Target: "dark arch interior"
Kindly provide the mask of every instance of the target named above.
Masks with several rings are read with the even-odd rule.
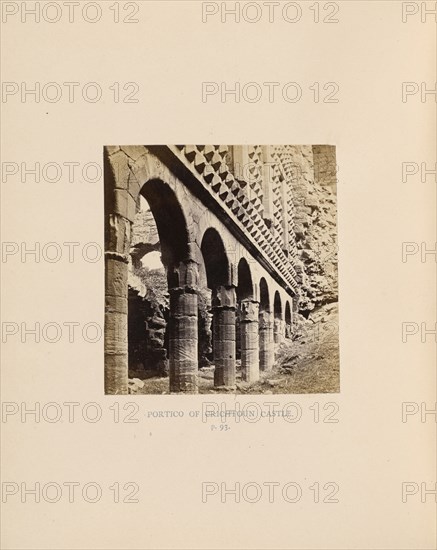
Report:
[[[260,282],[260,311],[264,311],[269,312],[270,310],[268,287],[265,279],[263,277]]]
[[[238,278],[237,297],[239,301],[249,298],[253,298],[253,288],[252,279],[249,266],[247,261],[242,257],[238,265]]]
[[[290,304],[287,300],[285,310],[285,321],[287,324],[291,324],[291,313]]]
[[[274,315],[276,319],[282,319],[282,308],[281,303],[280,296],[278,291],[275,292],[274,303]]]
[[[209,228],[204,234],[201,245],[201,250],[204,260],[207,279],[207,284],[209,289],[214,289],[221,285],[227,285],[228,281],[229,265],[224,246],[221,238],[218,232],[214,228]]]
[[[188,234],[186,222],[180,205],[174,193],[168,185],[158,180],[151,180],[145,184],[141,190],[141,193],[148,203],[156,223],[161,247],[162,261],[166,268],[174,265],[187,258],[188,254]]]

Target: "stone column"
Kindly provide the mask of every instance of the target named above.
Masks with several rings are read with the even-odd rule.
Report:
[[[241,342],[241,356],[242,376],[243,380],[251,383],[257,381],[259,377],[259,303],[249,299],[244,299],[240,305],[240,320]]]
[[[214,375],[214,386],[234,386],[236,371],[235,365],[236,353],[236,298],[235,287],[231,286],[221,286],[213,291],[212,307],[213,315],[213,339],[214,361],[215,368]]]
[[[292,338],[292,334],[291,323],[286,323],[285,326],[285,337],[286,339],[290,339]]]
[[[280,319],[276,318],[274,321],[274,342],[277,348],[279,344],[283,342],[283,321]]]
[[[259,359],[260,371],[267,371],[273,369],[274,359],[274,341],[272,315],[266,311],[262,311],[259,315]]]
[[[170,392],[176,392],[197,393],[198,389],[198,312],[197,279],[197,266],[193,261],[182,264],[176,269],[179,286],[169,289],[170,297],[169,344]]]

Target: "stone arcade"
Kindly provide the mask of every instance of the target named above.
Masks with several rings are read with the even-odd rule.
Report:
[[[105,148],[105,394],[128,394],[128,268],[133,226],[141,194],[148,203],[158,230],[162,262],[166,268],[170,306],[168,329],[168,355],[171,392],[196,393],[198,388],[198,297],[201,290],[210,290],[211,297],[214,386],[235,386],[237,341],[241,359],[242,379],[250,383],[259,379],[260,372],[273,369],[275,350],[284,339],[291,337],[293,316],[302,300],[301,290],[308,278],[299,259],[297,238],[305,233],[318,200],[306,186],[308,180],[304,166],[311,165],[313,178],[318,178],[320,185],[329,186],[335,175],[335,148],[331,146],[109,146]]]

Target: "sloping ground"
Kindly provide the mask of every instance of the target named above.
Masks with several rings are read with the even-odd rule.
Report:
[[[338,328],[338,304],[329,304],[318,309],[311,314],[309,320],[303,323],[302,319],[296,330],[297,335],[295,340],[287,340],[278,351],[274,368],[270,372],[262,373],[259,381],[253,384],[248,384],[241,381],[241,371],[237,362],[237,388],[213,388],[213,377],[214,367],[208,367],[199,370],[199,393],[274,394],[327,393],[338,393],[340,389]],[[138,389],[136,393],[147,394],[169,394],[169,378],[152,377],[144,380],[144,388]]]

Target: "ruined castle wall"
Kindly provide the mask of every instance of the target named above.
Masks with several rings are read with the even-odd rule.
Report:
[[[337,227],[336,170],[335,147],[331,146],[288,146],[289,151],[293,159],[293,168],[292,189],[294,213],[294,233],[297,252],[296,267],[298,290],[297,311],[307,313],[323,303],[338,301],[337,272]]]

